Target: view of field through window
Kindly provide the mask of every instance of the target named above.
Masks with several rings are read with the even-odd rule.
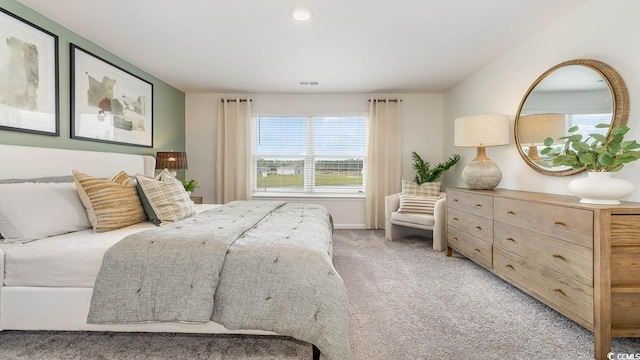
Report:
[[[296,192],[319,193],[364,193],[364,169],[366,162],[365,145],[366,117],[260,117],[255,119],[254,133],[254,192]]]

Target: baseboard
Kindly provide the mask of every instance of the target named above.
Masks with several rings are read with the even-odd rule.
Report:
[[[334,224],[334,229],[366,229],[365,225],[363,224]]]

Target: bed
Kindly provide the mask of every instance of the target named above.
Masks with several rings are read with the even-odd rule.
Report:
[[[227,334],[286,335],[313,344],[313,358],[349,360],[346,290],[332,263],[331,229],[322,224],[328,222],[315,206],[284,204],[262,202],[243,205],[255,208],[263,203],[274,208],[239,233],[244,234],[236,240],[230,241],[219,271],[220,277],[215,287],[215,300],[211,317],[206,321],[183,321],[179,319],[168,321],[142,319],[135,321],[103,319],[98,324],[86,322],[90,311],[95,312],[94,286],[109,283],[95,280],[99,274],[107,273],[102,262],[103,255],[112,251],[134,237],[161,238],[160,232],[183,231],[183,226],[201,226],[205,218],[217,219],[218,214],[229,214],[231,204],[219,205],[195,205],[197,214],[182,221],[159,227],[147,221],[112,231],[97,233],[90,229],[75,231],[21,244],[6,244],[0,241],[0,330],[120,331],[125,332],[174,332]],[[101,177],[109,177],[120,170],[130,174],[142,173],[153,176],[155,160],[150,156],[5,145],[0,144],[0,152],[6,160],[0,179],[25,179],[69,175],[74,168]],[[318,238],[307,250],[289,241],[289,236],[277,241],[273,240],[287,225],[290,233],[297,229],[290,214],[306,214],[299,226],[318,226],[307,230],[306,238]],[[308,266],[310,274],[324,272],[327,280],[310,282],[309,278],[297,276],[285,267],[275,271],[264,271],[265,266],[281,266]],[[257,291],[255,297],[246,294],[257,282],[268,284],[263,292]],[[239,214],[228,222],[246,219],[246,215]],[[279,247],[262,245],[261,237]],[[293,284],[296,277],[305,278],[306,283]],[[294,320],[287,313],[300,312]],[[296,302],[288,304],[283,302],[288,297]],[[275,318],[270,315],[275,309],[279,315]],[[314,325],[304,319],[313,317]],[[269,296],[272,291],[281,297]]]

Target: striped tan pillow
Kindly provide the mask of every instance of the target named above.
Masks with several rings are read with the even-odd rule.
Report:
[[[440,182],[429,182],[419,185],[412,181],[402,180],[402,196],[432,197],[440,195]]]
[[[147,221],[147,217],[145,213],[137,193],[134,180],[129,177],[125,172],[121,172],[109,179],[105,179],[88,175],[73,169],[73,174],[80,198],[87,212],[88,217],[95,232],[104,232],[114,230],[138,223]]]
[[[434,212],[435,203],[441,198],[439,197],[426,197],[404,196],[400,196],[400,204],[398,212],[403,213],[433,214]]]

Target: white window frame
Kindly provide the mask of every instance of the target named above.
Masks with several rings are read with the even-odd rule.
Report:
[[[282,198],[293,197],[295,198],[306,197],[339,198],[364,198],[366,193],[366,177],[368,145],[369,117],[367,113],[342,113],[338,114],[315,114],[311,115],[307,114],[303,115],[287,114],[253,114],[251,121],[251,138],[250,171],[252,191],[253,197],[263,197]],[[314,134],[313,119],[323,117],[361,117],[365,119],[365,146],[363,154],[325,155],[318,155],[314,154]],[[256,134],[256,120],[263,117],[298,118],[307,118],[306,154],[297,155],[265,154],[255,155],[256,143],[257,139]],[[358,191],[349,192],[341,191],[332,192],[330,191],[319,191],[315,190],[315,163],[318,158],[327,159],[344,159],[355,158],[363,160],[363,179],[362,188]],[[257,181],[257,158],[303,159],[304,163],[303,177],[304,181],[303,191],[297,192],[260,191]]]

